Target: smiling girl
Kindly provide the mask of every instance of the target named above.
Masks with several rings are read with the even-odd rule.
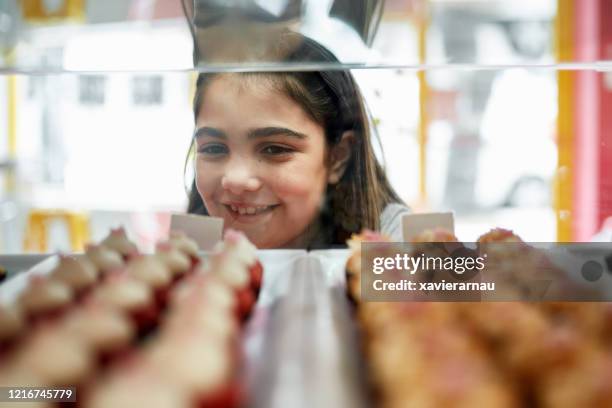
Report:
[[[224,218],[224,227],[242,230],[258,248],[323,248],[343,245],[350,234],[365,228],[380,230],[400,241],[400,217],[408,211],[390,185],[373,152],[368,116],[358,86],[349,71],[332,71],[200,74],[197,81],[194,109],[196,128],[191,148],[195,150],[195,176],[190,194],[188,212]],[[331,53],[312,40],[302,36],[300,45],[288,53],[287,62],[338,62]]]

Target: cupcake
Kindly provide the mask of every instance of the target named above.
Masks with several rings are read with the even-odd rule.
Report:
[[[261,263],[257,258],[256,253],[256,248],[247,238],[243,233],[229,229],[226,233],[224,239],[224,250],[226,251],[246,266],[249,272],[251,285],[256,294],[258,294],[262,284],[263,276],[263,267]]]
[[[85,257],[79,258],[71,256],[60,255],[58,265],[51,271],[50,276],[51,279],[62,283],[70,287],[77,296],[81,295],[93,287],[98,279],[98,273],[94,264]]]
[[[157,244],[156,249],[156,255],[166,266],[170,271],[174,280],[177,280],[184,276],[191,268],[191,260],[187,255],[176,247],[167,242]]]
[[[163,307],[167,302],[168,291],[172,281],[172,277],[169,269],[163,261],[154,255],[139,255],[131,260],[125,270],[126,274],[142,282],[152,289],[159,304]]]
[[[238,303],[239,316],[244,320],[250,314],[256,301],[254,293],[250,285],[250,275],[247,269],[241,261],[233,257],[229,254],[224,252],[215,254],[211,257],[210,273],[234,290]]]
[[[138,249],[136,245],[128,239],[127,235],[123,226],[116,229],[112,229],[110,233],[100,244],[104,246],[119,253],[124,259],[126,259],[131,256],[138,253]]]
[[[184,232],[180,231],[170,231],[169,238],[166,242],[185,254],[191,259],[193,265],[194,265],[200,262],[198,251],[199,253],[199,247],[195,240],[188,237]]]
[[[120,269],[124,266],[123,258],[120,253],[107,246],[90,244],[86,248],[86,256],[97,268],[101,273],[105,273]]]
[[[232,344],[238,333],[238,328],[233,315],[224,313],[220,310],[212,306],[203,305],[192,310],[185,310],[180,313],[175,313],[169,316],[165,322],[164,329],[164,333],[181,333],[187,327],[194,333],[202,336],[202,338],[211,337],[230,344]]]
[[[3,353],[9,351],[14,346],[16,341],[25,330],[25,322],[20,310],[16,305],[0,305],[0,358]]]
[[[495,242],[523,242],[520,237],[519,237],[510,230],[501,228],[495,228],[480,236],[477,241],[480,244],[490,243]]]
[[[165,383],[174,385],[188,396],[195,407],[234,407],[238,405],[239,399],[239,389],[232,368],[231,356],[226,346],[221,342],[208,339],[202,339],[185,335],[154,343],[145,353],[145,366],[158,378]]]
[[[47,387],[49,384],[44,383],[42,379],[30,370],[19,367],[12,363],[10,364],[3,364],[0,369],[0,387],[19,389],[27,387]],[[9,405],[8,402],[0,402],[0,406],[10,406],[21,408],[50,408],[55,407],[54,403],[50,401],[32,402],[25,402],[21,399],[17,404]],[[8,392],[5,392],[4,396],[7,396]]]
[[[14,361],[16,369],[31,372],[45,384],[52,387],[61,387],[65,386],[78,387],[85,385],[91,377],[94,369],[93,355],[84,342],[57,328],[46,326],[36,331],[19,350]]]
[[[105,364],[126,353],[129,349],[132,342],[136,335],[135,328],[132,322],[127,317],[116,310],[99,304],[90,303],[82,309],[73,312],[68,315],[62,323],[62,328],[73,337],[81,340],[95,353],[102,364]]]
[[[183,307],[183,303],[188,303],[194,299],[203,303],[210,304],[223,310],[238,313],[238,305],[234,290],[222,280],[218,277],[202,272],[197,272],[184,281],[172,291],[171,300],[172,307],[177,308]]]
[[[165,408],[189,408],[193,406],[183,392],[173,384],[161,380],[143,369],[118,373],[94,388],[87,400],[86,407],[91,408],[128,407]]]
[[[113,273],[106,278],[102,285],[95,290],[92,297],[94,302],[98,302],[103,305],[111,307],[125,314],[131,318],[135,324],[140,334],[145,334],[156,325],[159,312],[151,288],[142,282],[124,273]]]
[[[172,306],[163,326],[162,335],[182,334],[189,327],[189,332],[204,338],[212,337],[226,342],[232,351],[235,361],[238,361],[239,352],[238,335],[238,321],[241,316],[235,292],[226,284],[214,276],[205,276],[197,274],[191,277],[173,292],[171,302]]]
[[[50,280],[41,276],[33,276],[30,280],[27,288],[21,294],[18,299],[18,303],[26,316],[31,320],[37,320],[41,318],[53,317],[57,316],[66,310],[73,300],[73,293],[69,286],[61,282],[54,280]]]

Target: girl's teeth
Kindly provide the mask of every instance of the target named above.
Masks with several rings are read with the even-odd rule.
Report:
[[[253,215],[264,211],[270,208],[269,206],[246,207],[238,207],[233,205],[229,205],[232,211],[237,212],[242,215]]]

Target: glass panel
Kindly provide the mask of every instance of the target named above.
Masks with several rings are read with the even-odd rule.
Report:
[[[251,70],[313,68],[317,66],[386,67],[414,67],[420,65],[431,68],[448,65],[463,66],[546,66],[557,63],[567,67],[588,67],[605,70],[610,68],[610,56],[605,45],[600,46],[595,37],[584,36],[579,49],[574,49],[575,38],[565,39],[554,56],[555,23],[560,33],[571,32],[571,22],[558,15],[556,0],[431,0],[326,0],[191,0],[173,1],[149,0],[113,1],[57,0],[72,6],[58,12],[41,0],[6,0],[0,6],[0,65],[4,71],[132,71],[189,70],[195,66],[200,70]],[[298,47],[299,40],[287,39],[286,30],[295,31],[314,39],[329,49],[337,58],[316,58],[301,64],[291,59],[291,52]],[[419,34],[426,40],[427,48],[419,52]],[[40,10],[33,11],[25,5],[41,3]],[[583,13],[597,13],[597,9],[587,7]]]

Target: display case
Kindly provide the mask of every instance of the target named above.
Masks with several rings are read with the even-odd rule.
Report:
[[[509,226],[531,241],[589,241],[604,231],[609,206],[606,173],[608,156],[606,109],[610,86],[606,24],[607,3],[587,5],[543,0],[535,2],[421,1],[326,2],[212,2],[136,1],[127,3],[11,1],[2,4],[2,72],[3,118],[2,172],[3,182],[3,252],[21,252],[29,208],[68,208],[94,211],[92,238],[100,237],[112,216],[120,217],[150,242],[160,224],[153,216],[136,218],[129,213],[183,211],[191,176],[184,166],[194,118],[190,108],[196,72],[350,69],[358,81],[372,116],[372,128],[377,130],[388,177],[401,198],[417,211],[453,210],[464,239],[476,239],[475,231],[485,226]],[[289,44],[280,52],[269,48],[288,30],[300,31],[331,50],[340,61],[288,61],[282,56],[299,44]],[[47,250],[67,248],[70,241],[61,226],[56,228],[55,242]]]
[[[350,72],[358,84],[365,103],[374,152],[398,197],[415,213],[453,212],[457,238],[470,243],[494,227],[508,228],[529,243],[612,241],[612,139],[612,121],[607,113],[612,105],[612,4],[605,0],[474,1],[470,0],[269,0],[237,1],[195,0],[57,0],[11,0],[0,3],[0,262],[9,272],[0,294],[12,300],[27,283],[26,274],[44,274],[53,269],[55,251],[82,253],[86,242],[98,242],[119,224],[145,253],[168,234],[171,213],[185,213],[196,170],[192,146],[196,118],[193,109],[197,75],[304,72]],[[440,390],[426,388],[438,384],[444,394],[466,397],[466,384],[453,382],[465,377],[485,393],[474,397],[478,404],[492,397],[490,406],[557,405],[554,381],[569,393],[596,387],[587,375],[548,378],[552,383],[541,384],[545,400],[529,401],[539,375],[509,362],[477,344],[461,329],[447,327],[447,316],[468,321],[467,327],[485,330],[477,308],[414,303],[400,312],[380,301],[365,307],[347,294],[346,265],[351,249],[327,250],[259,250],[265,278],[257,305],[242,330],[238,352],[244,354],[240,371],[246,406],[368,406],[381,404],[380,385],[373,384],[373,372],[382,377],[390,368],[417,382],[423,372],[423,384],[387,381],[400,388],[410,385],[427,397]],[[545,328],[538,306],[507,310],[497,303],[489,310],[517,317],[525,326],[504,326],[504,335],[525,343],[543,333],[528,327],[530,322]],[[475,360],[452,359],[443,382],[433,381],[421,356],[433,352],[425,347],[431,328],[433,348],[465,352]],[[336,58],[294,58],[305,38],[313,39]],[[400,313],[401,341],[411,341],[424,352],[404,363],[406,346],[391,335],[395,313]],[[575,345],[569,332],[554,332],[551,348]],[[603,311],[585,308],[579,311],[599,325]],[[606,388],[609,383],[603,363],[584,368],[596,370]],[[586,360],[608,362],[609,352]],[[493,334],[478,334],[492,347]],[[416,314],[417,328],[403,324]],[[465,367],[474,360],[477,374]],[[601,280],[608,284],[609,264]],[[482,373],[494,373],[487,383]],[[481,315],[496,320],[494,312]]]

